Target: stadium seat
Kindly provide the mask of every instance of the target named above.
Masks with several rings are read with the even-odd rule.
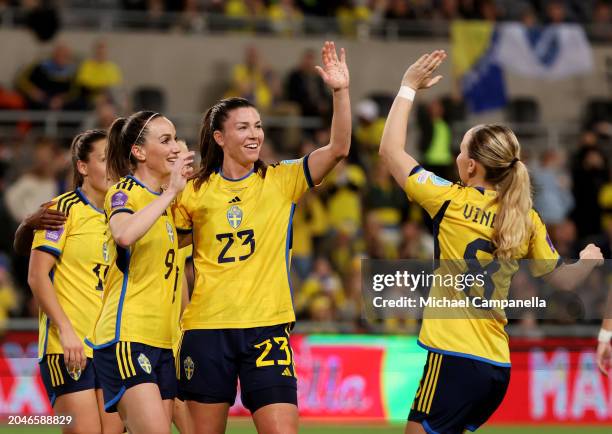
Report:
[[[586,103],[585,114],[584,122],[587,127],[601,121],[605,121],[612,122],[612,100],[608,99],[596,98],[592,98]]]
[[[534,98],[528,97],[518,97],[510,100],[506,108],[506,120],[515,123],[538,123],[540,120],[540,110],[538,102]]]

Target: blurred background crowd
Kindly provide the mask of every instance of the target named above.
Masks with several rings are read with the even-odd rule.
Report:
[[[293,262],[291,272],[295,308],[300,320],[310,320],[314,331],[370,331],[399,332],[415,330],[416,322],[391,319],[376,324],[362,320],[360,259],[431,259],[434,251],[430,220],[419,207],[410,203],[379,160],[377,150],[393,94],[376,91],[374,85],[368,97],[353,101],[353,139],[351,153],[320,186],[307,194],[296,209],[293,230]],[[42,132],[35,117],[0,117],[0,318],[36,316],[38,311],[27,285],[27,258],[16,257],[11,247],[17,225],[44,202],[70,188],[70,134],[92,127],[107,128],[118,115],[144,108],[164,112],[166,96],[163,88],[124,89],[122,66],[110,57],[106,40],[98,38],[89,52],[75,53],[67,41],[54,42],[47,56],[22,65],[13,81],[0,88],[0,113],[17,113],[21,110],[40,111],[47,116],[63,112],[84,114],[75,118],[63,117],[54,133]],[[252,0],[204,1],[122,0],[0,1],[0,15],[11,9],[15,22],[31,26],[34,10],[52,14],[63,8],[92,6],[145,11],[150,15],[215,13],[242,19],[265,16],[272,32],[276,16],[298,20],[309,15],[334,17],[342,34],[342,23],[357,20],[411,19],[448,20],[457,18],[494,20],[512,18],[554,23],[568,21],[610,24],[610,1],[510,1],[444,0],[380,1]],[[557,146],[528,146],[537,141],[528,128],[518,135],[524,145],[522,160],[530,166],[534,190],[534,204],[548,228],[553,243],[565,259],[575,258],[586,243],[595,242],[609,259],[612,253],[612,181],[610,162],[612,146],[612,103],[599,99],[587,104],[579,128],[571,135],[563,136]],[[241,96],[252,100],[266,117],[299,117],[304,123],[266,126],[266,142],[261,156],[268,162],[300,156],[328,143],[331,112],[331,96],[314,70],[319,54],[310,49],[296,53],[293,68],[281,72],[270,66],[256,45],[247,45],[241,62],[232,66],[227,77],[218,77],[226,83],[223,96]],[[456,182],[455,160],[463,133],[468,129],[469,112],[458,91],[419,101],[412,116],[411,145],[424,166],[445,178]],[[511,125],[532,125],[542,121],[537,100],[524,97],[511,99],[502,116]],[[537,333],[537,321],[528,315],[516,324],[528,333]],[[591,310],[602,304],[602,294],[593,293]],[[192,149],[197,149],[197,137],[192,134],[184,137]]]

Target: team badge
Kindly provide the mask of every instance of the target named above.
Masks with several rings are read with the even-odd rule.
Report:
[[[171,224],[168,222],[166,222],[166,227],[169,238],[171,242],[174,242],[174,231]]]
[[[436,175],[434,175],[431,177],[431,181],[433,185],[440,186],[450,186],[452,183],[449,181]]]
[[[79,367],[72,370],[69,370],[67,366],[66,365],[66,369],[69,375],[74,381],[78,381],[80,379],[82,372],[81,368]]]
[[[429,179],[432,174],[432,172],[424,170],[418,175],[417,179],[417,183],[421,184],[425,184],[425,182]]]
[[[193,360],[189,356],[185,358],[183,363],[186,379],[189,380],[192,378],[194,372],[194,368],[195,368]]]
[[[62,236],[64,230],[63,227],[57,230],[47,230],[45,233],[45,239],[49,241],[55,242],[57,243],[61,237],[61,234]]]
[[[151,374],[152,370],[151,364],[147,356],[142,353],[141,352],[137,359],[140,366],[147,374]]]
[[[240,207],[236,205],[233,206],[228,209],[227,214],[227,218],[230,225],[233,229],[236,229],[241,223],[243,215],[243,213]]]
[[[127,194],[121,191],[119,191],[112,195],[111,200],[111,208],[114,208],[113,209],[118,207],[123,206],[127,203],[128,198]]]
[[[107,242],[104,242],[102,248],[102,252],[103,260],[106,262],[110,261],[109,260],[109,255],[108,246]]]

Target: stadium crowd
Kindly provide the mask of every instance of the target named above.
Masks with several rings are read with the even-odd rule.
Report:
[[[368,98],[354,104],[353,144],[349,158],[341,163],[320,187],[308,193],[298,206],[294,217],[292,274],[295,306],[299,319],[312,319],[319,329],[377,330],[398,331],[414,328],[415,322],[388,321],[379,326],[365,323],[361,317],[360,259],[364,258],[387,259],[430,259],[434,253],[430,219],[409,202],[379,160],[378,148],[393,95],[373,94]],[[562,143],[564,149],[549,149],[536,153],[525,147],[523,159],[530,166],[535,186],[535,205],[548,227],[553,243],[564,258],[574,258],[583,246],[592,241],[602,248],[605,257],[610,259],[612,248],[612,181],[609,162],[612,119],[606,116],[587,119],[578,143]],[[51,198],[71,188],[70,157],[66,142],[56,137],[34,137],[27,122],[16,124],[14,137],[0,137],[0,320],[9,316],[35,316],[38,310],[27,286],[27,258],[16,257],[12,249],[13,234],[18,224]],[[0,109],[88,110],[92,115],[80,129],[96,127],[108,128],[117,115],[130,110],[121,87],[121,68],[108,57],[105,41],[98,40],[89,56],[78,62],[70,47],[61,42],[56,44],[49,58],[37,60],[23,67],[12,88],[0,89]],[[310,50],[303,52],[286,76],[272,69],[254,46],[247,46],[243,62],[233,67],[225,96],[241,96],[255,103],[265,115],[300,115],[321,119],[322,128],[269,130],[262,156],[268,162],[300,156],[328,143],[331,97],[314,70],[316,54]],[[460,98],[448,96],[420,103],[416,115],[419,133],[417,144],[423,165],[444,178],[456,181],[455,160],[462,134],[454,125],[465,120],[466,110]],[[595,306],[603,301],[594,295],[591,300]]]
[[[50,39],[62,24],[62,12],[76,10],[86,14],[87,10],[102,11],[114,11],[128,27],[192,32],[211,31],[245,31],[291,35],[305,33],[327,33],[335,31],[346,36],[360,35],[365,31],[371,35],[397,37],[419,34],[431,35],[441,30],[436,25],[459,19],[497,21],[511,20],[524,22],[529,25],[575,22],[589,25],[591,37],[601,40],[609,40],[612,36],[609,29],[612,19],[611,4],[606,0],[421,0],[336,0],[332,1],[312,0],[103,0],[99,1],[85,0],[54,1],[32,0],[0,0],[0,18],[11,9],[12,17],[18,24],[31,27],[41,39]],[[70,19],[71,24],[81,25],[89,23],[87,15],[83,15],[83,19]],[[413,28],[410,23],[417,21],[430,24]],[[400,26],[386,26],[394,22]]]

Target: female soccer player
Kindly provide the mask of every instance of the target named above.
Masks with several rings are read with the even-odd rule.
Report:
[[[520,146],[511,129],[498,125],[479,125],[469,130],[464,136],[457,159],[457,167],[463,185],[453,184],[425,170],[405,150],[408,117],[416,91],[437,84],[442,76],[431,76],[446,57],[445,51],[435,51],[423,56],[407,69],[387,119],[380,147],[380,154],[395,179],[405,190],[409,198],[422,206],[434,220],[435,259],[476,259],[476,253],[502,260],[526,258],[540,260],[534,272],[553,284],[569,289],[587,276],[594,267],[604,261],[598,247],[589,244],[580,254],[581,260],[574,264],[558,266],[561,261],[547,235],[545,226],[532,208],[531,189],[527,168],[520,159]],[[508,337],[503,328],[508,321],[491,316],[476,319],[465,316],[453,320],[428,317],[423,320],[418,343],[429,352],[420,387],[415,398],[405,433],[461,433],[465,430],[475,430],[489,418],[503,400],[510,377]],[[466,210],[473,208],[482,215],[480,219]]]
[[[308,188],[320,183],[326,174],[350,152],[351,120],[349,93],[349,75],[343,50],[338,58],[333,42],[326,42],[322,50],[324,68],[317,68],[321,77],[332,90],[334,110],[329,144],[298,160],[285,161],[268,167],[258,158],[264,138],[260,116],[256,108],[244,98],[223,99],[208,110],[204,118],[200,136],[201,167],[177,201],[175,216],[178,229],[193,233],[196,280],[193,296],[182,317],[183,336],[179,351],[179,396],[187,402],[197,433],[224,433],[229,408],[235,400],[238,377],[240,381],[242,404],[251,411],[258,432],[269,434],[279,433],[288,434],[297,433],[298,421],[296,379],[288,333],[295,319],[289,282],[292,217],[297,201]]]
[[[94,348],[94,364],[103,388],[106,412],[118,411],[128,430],[134,433],[170,433],[173,400],[176,394],[176,381],[172,349],[172,334],[175,326],[172,322],[173,303],[181,303],[175,292],[179,284],[176,260],[178,249],[176,232],[169,206],[176,196],[185,186],[193,153],[180,153],[174,125],[159,113],[143,111],[115,121],[110,129],[107,156],[107,171],[110,179],[121,179],[106,193],[105,210],[114,244],[110,252],[111,258],[102,308],[87,343]],[[162,184],[168,187],[162,191]]]
[[[41,375],[51,403],[56,413],[73,415],[74,423],[64,432],[124,432],[120,418],[100,413],[96,390],[100,386],[92,364],[92,350],[83,345],[83,339],[93,326],[96,317],[102,305],[102,299],[104,276],[109,267],[108,238],[104,213],[101,209],[108,186],[105,165],[106,132],[102,130],[89,130],[75,137],[71,147],[75,189],[56,198],[42,207],[41,224],[46,219],[53,228],[35,231],[32,241],[32,231],[27,224],[22,224],[16,235],[15,246],[26,246],[32,243],[28,280],[30,286],[41,308],[39,323],[39,354]]]

